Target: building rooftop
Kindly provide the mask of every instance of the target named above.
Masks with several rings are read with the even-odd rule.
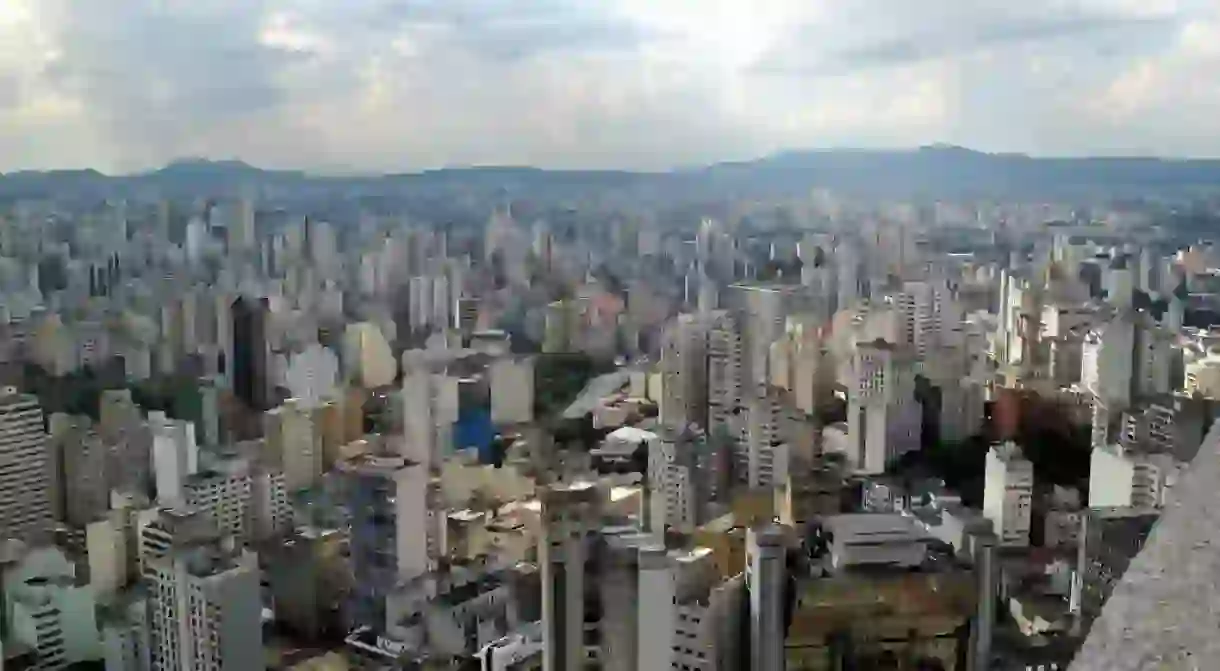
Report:
[[[624,426],[610,433],[607,437],[607,441],[620,441],[637,445],[657,439],[657,434],[646,430],[631,426]]]
[[[922,531],[912,518],[906,515],[890,513],[850,513],[826,517],[823,523],[824,527],[838,538],[845,537],[881,536],[896,535],[923,535]]]

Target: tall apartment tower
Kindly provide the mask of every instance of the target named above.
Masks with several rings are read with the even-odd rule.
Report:
[[[49,530],[52,524],[53,512],[53,463],[50,457],[47,435],[43,426],[43,413],[35,396],[19,393],[15,387],[0,388],[0,537],[6,538],[29,539]]]
[[[543,671],[563,671],[584,668],[586,663],[585,611],[586,591],[592,589],[587,573],[593,540],[601,526],[604,492],[592,483],[576,483],[551,486],[541,492],[543,535],[539,547],[542,578],[542,617],[544,644]]]
[[[358,625],[381,625],[385,620],[385,597],[398,581],[416,578],[429,570],[427,530],[429,472],[419,464],[387,450],[370,450],[337,462],[336,469],[343,479],[343,488],[351,520],[350,554],[354,577],[353,614]]]
[[[787,577],[786,557],[787,543],[790,530],[782,525],[767,525],[747,530],[747,582],[749,594],[749,606],[750,670],[755,671],[780,671],[785,668],[784,647],[785,632],[784,619]]]
[[[868,473],[882,473],[890,462],[906,453],[919,448],[922,425],[922,410],[915,398],[915,373],[914,362],[909,350],[881,340],[859,344],[853,361],[854,385],[849,389],[848,416],[849,438],[854,449],[848,458],[856,468]]]
[[[292,492],[312,487],[319,483],[325,469],[320,432],[316,428],[311,410],[294,399],[288,399],[280,406],[264,413],[265,439],[270,463],[283,471],[287,489]]]
[[[707,369],[708,434],[736,436],[741,428],[737,425],[739,410],[742,404],[742,338],[735,318],[725,311],[715,311],[708,318]]]
[[[1019,447],[1012,442],[993,447],[987,454],[985,469],[985,487],[983,507],[984,516],[991,521],[1000,547],[1025,547],[1029,545],[1031,517],[1031,506],[1034,477],[1032,463],[1025,459]]]
[[[678,316],[665,331],[661,348],[662,396],[660,407],[660,419],[665,425],[675,428],[682,428],[692,423],[705,428],[708,422],[708,383],[707,324],[699,315],[684,314]]]
[[[171,505],[180,504],[183,500],[183,487],[187,478],[199,470],[199,452],[195,437],[194,424],[184,420],[168,419],[163,411],[151,411],[148,416],[149,429],[152,435],[152,458],[154,470],[154,480],[158,502],[163,505]]]
[[[110,493],[107,480],[107,456],[105,448],[87,416],[70,415],[65,413],[52,413],[48,419],[52,455],[58,469],[55,493],[58,499],[55,503],[56,511],[62,521],[74,527],[81,528],[97,519],[109,507]]]
[[[234,549],[231,543],[214,534],[191,532],[180,527],[194,526],[185,520],[170,520],[168,524],[152,524],[144,535],[145,559],[143,574],[149,588],[149,618],[151,667],[153,671],[210,671],[218,669],[241,671],[260,671],[265,668],[262,637],[260,582],[257,555],[246,550]]]

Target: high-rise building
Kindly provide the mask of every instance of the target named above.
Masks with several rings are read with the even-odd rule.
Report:
[[[268,304],[267,299],[256,299],[240,295],[231,305],[232,335],[232,355],[226,362],[226,369],[232,381],[234,393],[248,408],[258,411],[266,410],[269,404],[270,384],[268,377],[268,360],[269,356],[267,336]]]
[[[59,480],[54,491],[60,499],[55,506],[64,522],[76,528],[82,528],[107,510],[110,496],[107,478],[107,452],[100,438],[94,430],[88,417],[54,413],[49,417],[50,441],[54,460],[59,466]]]
[[[1082,363],[1081,380],[1082,386],[1112,409],[1118,411],[1125,409],[1132,401],[1136,339],[1136,327],[1133,314],[1122,313],[1102,326],[1086,334],[1082,350]]]
[[[199,453],[195,438],[194,424],[183,420],[168,419],[161,411],[148,412],[148,422],[152,437],[152,454],[157,501],[163,505],[174,505],[182,503],[184,493],[183,488],[187,477],[199,470]]]
[[[679,430],[692,423],[705,428],[708,423],[708,359],[707,350],[708,330],[706,321],[699,315],[685,314],[678,316],[666,329],[662,338],[660,365],[662,380],[662,395],[659,412],[661,423]]]
[[[315,486],[320,482],[324,469],[321,433],[315,425],[313,414],[310,409],[294,399],[288,399],[281,406],[265,412],[265,445],[270,464],[283,472],[286,487],[292,492]]]
[[[909,350],[881,340],[858,344],[852,365],[855,383],[848,390],[848,435],[852,449],[847,459],[856,469],[869,473],[881,473],[894,460],[920,447],[922,424],[922,410],[915,397],[915,375],[914,360]]]
[[[20,393],[13,387],[0,388],[0,537],[22,539],[34,538],[50,529],[53,522],[53,462],[49,451],[48,438],[43,426],[43,412],[34,396]]]
[[[155,524],[145,530],[145,545],[155,545],[157,550],[147,552],[143,573],[149,589],[150,660],[153,671],[210,671],[222,669],[253,671],[264,668],[259,571],[257,557],[253,552],[233,549],[218,536],[202,533],[176,533],[177,520],[163,526]]]
[[[787,482],[789,466],[790,446],[785,441],[785,424],[790,418],[790,407],[780,390],[770,387],[761,394],[749,399],[745,408],[745,423],[743,439],[738,444],[738,455],[735,459],[738,475],[737,480],[752,488],[766,488],[780,486]]]
[[[704,433],[695,428],[689,427],[683,430],[664,429],[649,441],[647,482],[649,493],[649,529],[658,535],[668,528],[674,528],[689,533],[715,515],[714,505],[727,499],[730,473],[730,455],[721,446],[709,441]]]
[[[591,655],[595,655],[600,643],[587,635],[587,629],[597,621],[586,624],[588,593],[594,591],[594,582],[587,573],[596,534],[601,527],[605,492],[590,482],[548,487],[541,492],[543,535],[539,543],[539,557],[542,575],[542,616],[544,643],[543,671],[561,671],[584,668]],[[601,614],[592,614],[599,620]]]
[[[785,668],[784,633],[784,618],[787,581],[787,545],[791,530],[781,525],[769,525],[750,529],[747,534],[746,553],[746,577],[749,596],[749,608],[750,670],[755,671],[779,671]]]
[[[707,350],[708,410],[708,435],[737,436],[741,427],[739,415],[743,400],[742,385],[742,341],[736,319],[724,310],[709,314],[709,330]]]
[[[248,459],[240,456],[227,456],[213,460],[209,467],[186,478],[183,484],[183,501],[188,508],[198,511],[224,534],[236,537],[248,543],[266,539],[286,532],[292,523],[283,475],[277,471],[270,471],[252,466]]]
[[[985,486],[983,508],[984,516],[992,522],[1000,547],[1024,547],[1029,545],[1032,494],[1034,482],[1033,466],[1013,442],[991,447],[987,455],[985,467]]]
[[[385,598],[398,581],[416,578],[429,570],[427,531],[429,473],[425,467],[388,449],[385,445],[366,444],[349,447],[352,455],[338,462],[335,467],[341,477],[351,526],[350,550],[353,575],[353,617],[358,625],[382,627],[385,620]]]

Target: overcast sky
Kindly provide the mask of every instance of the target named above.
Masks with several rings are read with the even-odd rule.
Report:
[[[782,149],[822,147],[899,147],[946,142],[987,150],[1055,154],[1153,154],[1171,156],[1220,156],[1220,0],[0,0],[0,170],[89,166],[108,171],[140,170],[183,156],[237,157],[265,167],[373,171],[470,164],[530,164],[551,167],[654,168],[756,156]]]

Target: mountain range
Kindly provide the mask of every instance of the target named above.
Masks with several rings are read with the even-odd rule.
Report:
[[[251,188],[299,189],[318,195],[425,197],[460,193],[475,194],[505,193],[539,200],[561,199],[590,194],[612,194],[646,200],[694,200],[805,194],[815,187],[877,197],[912,198],[1144,197],[1207,193],[1220,186],[1220,160],[1135,157],[1083,158],[1042,158],[1016,154],[988,154],[954,146],[937,145],[908,150],[825,150],[784,152],[759,159],[658,172],[603,170],[554,170],[525,167],[460,167],[401,174],[361,176],[328,176],[301,171],[261,169],[240,161],[178,160],[156,171],[115,177],[92,170],[21,171],[0,175],[0,199],[54,196],[121,197],[151,193],[167,196],[224,195]]]

